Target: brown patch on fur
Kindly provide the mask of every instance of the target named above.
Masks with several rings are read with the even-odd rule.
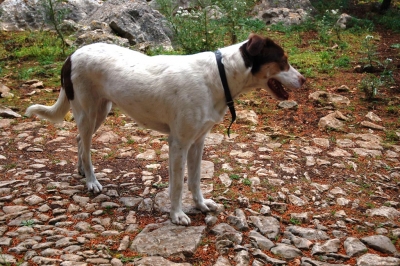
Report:
[[[268,77],[269,76],[272,76],[282,71],[282,65],[278,63],[274,62],[270,63],[268,63],[262,66],[261,66],[260,70],[256,73],[253,75],[260,79],[268,79]],[[268,74],[268,76],[266,75]]]
[[[251,71],[254,76],[261,71],[264,66],[268,64],[273,63],[277,64],[281,72],[289,69],[288,59],[282,47],[277,44],[269,38],[265,38],[258,35],[252,34],[247,42],[240,47],[240,51],[244,61],[246,67],[251,67]]]
[[[71,78],[71,68],[72,70],[71,54],[66,60],[61,70],[61,84],[65,92],[68,99],[68,100],[72,101],[74,99],[74,95],[73,84]]]

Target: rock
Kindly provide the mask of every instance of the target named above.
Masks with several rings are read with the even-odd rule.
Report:
[[[135,265],[138,266],[151,266],[155,265],[176,266],[191,266],[191,264],[189,263],[178,263],[172,262],[161,257],[153,256],[155,257],[146,257],[142,258],[137,261],[135,261]]]
[[[155,150],[149,149],[145,151],[146,152],[141,153],[136,156],[136,159],[140,160],[144,160],[149,161],[154,160],[156,158],[156,154]]]
[[[300,249],[309,250],[310,248],[313,244],[314,243],[309,240],[301,237],[298,237],[294,235],[293,234],[290,238],[291,241],[295,247]]]
[[[314,92],[309,95],[309,99],[315,101],[324,106],[333,104],[336,105],[346,105],[346,106],[350,104],[350,100],[346,97],[341,95],[325,92],[327,91],[318,91]]]
[[[146,43],[156,46],[161,45],[168,47],[172,46],[168,35],[172,34],[164,22],[164,17],[159,12],[152,9],[145,0],[132,1],[128,0],[110,0],[103,3],[97,10],[93,12],[83,20],[79,22],[84,25],[89,25],[93,20],[107,23],[116,34],[128,40],[131,45]]]
[[[301,198],[291,194],[287,196],[289,197],[288,198],[291,203],[296,206],[303,206],[307,204],[307,202],[306,202],[302,199]]]
[[[249,256],[249,252],[246,250],[241,250],[235,255],[234,260],[235,261],[237,266],[245,266],[249,265],[250,258]]]
[[[379,255],[367,253],[363,255],[357,259],[357,266],[396,266],[400,265],[400,260],[399,258],[389,257],[380,257]]]
[[[16,31],[32,29],[42,29],[45,21],[43,15],[45,13],[42,5],[38,5],[35,1],[11,0],[6,0],[0,4],[2,11],[0,18],[0,29],[7,31]],[[63,9],[70,11],[66,13],[66,19],[70,19],[76,22],[81,20],[101,6],[99,2],[95,0],[75,1],[70,0],[63,2],[62,6],[55,5],[54,9],[59,10]]]
[[[219,178],[222,183],[225,187],[230,187],[232,183],[232,179],[227,175],[229,174],[224,173],[220,175]]]
[[[171,205],[169,197],[168,189],[164,189],[164,190],[156,194],[155,198],[154,199],[154,210],[157,211],[164,213],[169,213],[170,211]],[[189,191],[186,182],[183,187],[182,206],[183,211],[187,214],[196,214],[200,213],[200,209],[199,211],[195,206],[193,201],[191,192]],[[207,185],[203,185],[202,183],[201,188],[201,189],[204,194],[211,192],[213,190],[212,185],[213,184]]]
[[[272,253],[280,257],[290,260],[303,255],[303,253],[298,249],[293,246],[285,244],[279,243],[274,247],[270,249],[271,253]]]
[[[330,144],[328,139],[324,138],[313,138],[313,140],[312,141],[317,145],[324,148],[329,148]]]
[[[351,16],[345,13],[344,13],[340,15],[336,23],[336,26],[340,27],[341,29],[345,29],[351,27],[352,23],[354,20],[355,19]]]
[[[305,224],[310,222],[310,214],[308,212],[304,212],[302,213],[291,213],[291,219],[295,219],[301,223]]]
[[[305,238],[309,240],[327,240],[330,238],[329,237],[324,231],[310,228],[305,228],[298,226],[289,226],[285,229],[295,235]]]
[[[368,251],[368,248],[357,238],[352,237],[348,237],[344,242],[344,248],[346,252],[347,255],[351,257],[356,256],[363,254]]]
[[[337,253],[341,244],[339,239],[332,239],[327,241],[323,244],[317,243],[313,246],[311,253],[313,256],[317,255],[321,255],[331,253]]]
[[[276,245],[270,240],[259,233],[253,230],[249,232],[249,237],[253,245],[256,248],[263,250],[269,250]]]
[[[0,82],[0,96],[4,98],[3,93],[8,93],[10,92],[10,88],[5,85],[4,84]]]
[[[282,260],[280,260],[270,257],[262,252],[261,250],[257,249],[253,252],[253,256],[259,260],[260,260],[265,264],[260,264],[263,265],[287,265],[287,262]],[[254,266],[254,264],[252,265]]]
[[[254,226],[256,226],[262,234],[270,239],[275,239],[275,238],[279,233],[280,229],[280,225],[279,221],[275,218],[274,217],[254,216],[250,216],[249,218]]]
[[[348,264],[339,264],[335,263],[331,264],[332,263],[323,262],[311,259],[312,258],[302,257],[301,260],[301,266],[351,266]]]
[[[119,136],[113,132],[112,131],[108,131],[101,134],[96,140],[97,142],[106,143],[114,143],[118,142],[119,138]]]
[[[231,265],[228,259],[222,256],[219,256],[216,262],[213,266],[231,266]]]
[[[206,136],[204,144],[205,146],[220,145],[222,142],[224,138],[224,136],[223,134],[215,133],[210,133]]]
[[[11,119],[0,119],[0,127],[1,129],[8,128],[12,125],[10,124],[15,120]]]
[[[319,129],[332,130],[330,129],[342,131],[344,127],[344,124],[338,119],[342,119],[343,117],[339,111],[338,111],[331,113],[321,118],[318,124]]]
[[[361,124],[362,126],[373,129],[385,131],[385,127],[378,125],[368,121],[362,121]]]
[[[32,195],[25,198],[25,202],[32,206],[32,205],[36,205],[44,201],[44,199],[36,195]]]
[[[374,236],[370,236],[362,238],[361,237],[361,241],[369,247],[381,252],[388,254],[396,255],[400,255],[396,248],[388,237],[381,235],[372,235]]]
[[[336,91],[340,93],[341,92],[350,92],[350,88],[346,85],[341,85],[340,87],[336,88]]]
[[[298,107],[298,103],[296,101],[290,100],[285,100],[287,101],[282,101],[278,103],[278,107],[285,109],[294,109]]]
[[[253,9],[253,13],[257,14],[257,18],[265,22],[267,25],[280,23],[280,22],[286,25],[300,24],[307,18],[308,14],[309,14],[315,11],[309,0],[294,1],[282,0],[275,1],[269,0],[263,0],[258,3]]]
[[[373,122],[381,122],[382,120],[381,118],[374,113],[372,112],[368,112],[366,116],[368,118]]]
[[[228,223],[238,230],[241,231],[246,231],[250,228],[249,227],[246,221],[246,217],[244,212],[240,209],[236,209],[235,211],[235,215],[233,217],[232,215],[227,218]]]
[[[392,207],[382,206],[381,207],[372,209],[369,209],[366,211],[367,215],[372,216],[380,216],[385,217],[391,220],[394,220],[400,217],[400,211],[399,211]]]
[[[245,110],[241,111],[237,111],[236,113],[237,115],[237,119],[238,123],[248,123],[257,125],[258,123],[258,117],[256,113],[252,110]]]
[[[20,115],[9,108],[5,108],[0,106],[0,117],[7,118],[19,118],[22,116]]]
[[[242,243],[243,238],[242,233],[239,232],[229,225],[225,223],[222,223],[218,224],[212,228],[211,233],[215,234],[216,235],[218,240],[222,240],[227,239],[238,245]]]
[[[181,255],[188,256],[193,255],[200,242],[206,226],[192,226],[186,227],[173,224],[169,221],[159,224],[149,224],[138,234],[132,242],[130,248],[135,251],[141,253],[151,256],[158,255],[166,257]]]

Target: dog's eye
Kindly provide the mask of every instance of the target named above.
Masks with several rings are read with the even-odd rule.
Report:
[[[281,60],[281,62],[279,62],[279,66],[281,71],[287,71],[289,68],[289,64],[287,58],[283,58],[285,59]]]

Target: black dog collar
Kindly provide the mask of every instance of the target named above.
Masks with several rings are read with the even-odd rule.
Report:
[[[232,119],[227,132],[229,138],[230,136],[230,129],[233,123],[236,119],[236,114],[234,106],[234,102],[231,95],[228,84],[227,80],[224,66],[222,62],[222,55],[221,53],[218,49],[215,53],[218,68],[221,80],[224,90],[226,101],[227,106],[228,106],[232,116]]]

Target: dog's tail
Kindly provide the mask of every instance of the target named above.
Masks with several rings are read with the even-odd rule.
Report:
[[[41,119],[45,119],[53,123],[60,123],[63,121],[64,117],[70,108],[70,100],[73,100],[74,96],[73,85],[71,79],[71,60],[70,55],[65,62],[61,70],[61,81],[62,87],[58,98],[55,104],[51,106],[46,106],[38,104],[35,104],[27,108],[25,115],[30,116],[35,115]]]

